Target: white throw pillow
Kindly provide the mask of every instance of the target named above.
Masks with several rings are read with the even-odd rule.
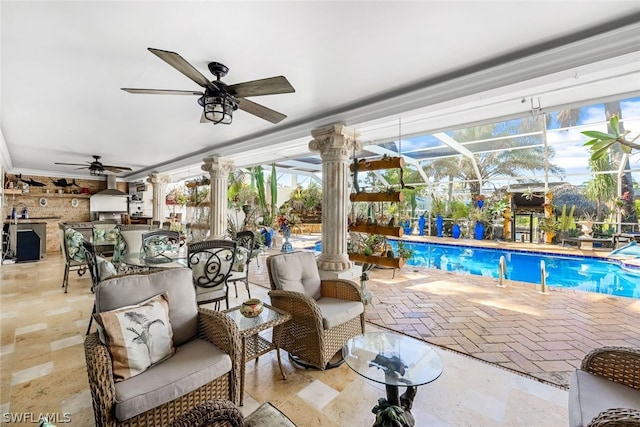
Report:
[[[175,351],[173,344],[173,333],[169,319],[169,304],[166,292],[138,304],[109,311],[95,314],[94,316],[97,322],[103,329],[105,339],[112,360],[114,381],[123,381],[143,372],[151,366],[171,356]]]

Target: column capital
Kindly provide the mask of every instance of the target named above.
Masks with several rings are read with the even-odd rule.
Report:
[[[148,176],[148,182],[152,183],[153,184],[167,184],[171,182],[171,177],[172,176],[168,175],[161,174],[154,172]]]
[[[200,166],[202,170],[209,173],[212,178],[217,177],[228,176],[228,174],[234,171],[235,167],[233,161],[221,157],[215,156],[211,156],[203,159],[204,164]]]
[[[352,154],[353,150],[358,151],[362,150],[362,143],[358,141],[359,133],[343,124],[334,124],[329,126],[312,130],[311,133],[313,140],[309,142],[308,148],[314,152],[318,152],[322,155],[330,153],[333,154],[340,154],[348,156]]]

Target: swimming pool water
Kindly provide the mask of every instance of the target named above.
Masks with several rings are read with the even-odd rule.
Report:
[[[553,255],[531,252],[426,243],[405,242],[405,246],[414,250],[413,256],[407,263],[408,265],[434,268],[447,271],[498,278],[498,268],[500,257],[504,255],[507,269],[506,279],[541,284],[540,260],[544,260],[546,271],[546,286],[559,286],[584,291],[636,298],[640,298],[640,275],[625,271],[615,262],[590,257]],[[391,242],[395,250],[396,242]]]

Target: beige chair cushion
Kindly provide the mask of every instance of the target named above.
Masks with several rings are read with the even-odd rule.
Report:
[[[126,245],[126,253],[136,253],[142,251],[142,235],[150,230],[142,229],[139,230],[120,230],[120,234]]]
[[[226,284],[222,284],[213,288],[208,288],[196,287],[196,299],[197,303],[202,303],[207,301],[218,300],[224,299],[227,293],[227,288]]]
[[[138,375],[154,364],[158,363],[171,356],[175,351],[172,340],[172,332],[169,320],[169,305],[166,292],[139,304],[120,308],[95,314],[96,320],[102,329],[112,361],[114,379],[116,382],[125,380]]]
[[[198,329],[198,309],[195,292],[192,280],[192,274],[190,268],[175,268],[159,271],[151,274],[131,275],[110,278],[99,283],[95,292],[95,301],[97,313],[139,303],[163,292],[168,292],[169,310],[169,316],[173,333],[173,342],[175,346],[180,346],[197,335]]]
[[[600,376],[594,375],[578,369],[572,375],[570,379],[569,406],[569,423],[570,427],[582,427],[586,426],[601,412],[608,409],[623,408],[640,409],[640,391],[628,386],[614,382]]]
[[[171,358],[151,367],[141,374],[124,381],[115,384],[115,415],[118,420],[123,421],[184,395],[210,382],[231,371],[232,365],[230,357],[211,343],[201,339],[196,339],[181,346]]]
[[[321,281],[318,270],[315,255],[311,252],[301,251],[291,253],[278,255],[271,258],[271,273],[278,290],[283,290],[303,293],[317,301],[321,296]]]
[[[323,297],[317,300],[317,305],[321,312],[323,320],[323,328],[327,330],[340,325],[358,316],[364,312],[364,305],[359,301],[348,301],[327,297]]]

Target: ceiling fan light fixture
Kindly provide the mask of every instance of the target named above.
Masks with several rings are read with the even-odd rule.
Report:
[[[215,91],[207,90],[203,96],[198,100],[199,104],[203,106],[205,118],[215,124],[231,124],[233,113],[238,107],[237,101],[228,93],[221,91]]]

